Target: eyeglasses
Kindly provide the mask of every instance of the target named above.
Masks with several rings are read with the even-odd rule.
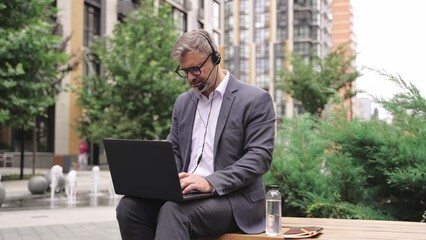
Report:
[[[211,54],[209,54],[205,61],[199,66],[195,66],[187,68],[180,68],[180,64],[176,69],[175,71],[180,77],[184,78],[187,78],[188,76],[188,72],[192,74],[194,76],[198,76],[202,73],[201,70],[201,69],[203,66],[207,61],[210,58]]]

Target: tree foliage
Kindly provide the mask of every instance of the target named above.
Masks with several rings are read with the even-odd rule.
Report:
[[[301,102],[304,109],[311,114],[320,116],[325,107],[330,101],[336,97],[340,90],[346,90],[342,97],[345,99],[352,97],[354,94],[351,89],[346,87],[351,85],[357,78],[360,74],[356,69],[352,68],[355,55],[345,55],[346,49],[342,46],[327,55],[324,59],[315,56],[312,61],[307,62],[298,55],[291,55],[291,61],[292,67],[290,71],[286,71],[281,74],[282,78],[277,82],[277,87],[289,94]]]
[[[357,119],[348,122],[338,111],[331,118],[323,119],[308,114],[299,116],[293,119],[286,119],[279,128],[272,167],[266,178],[267,183],[279,183],[283,193],[284,203],[283,207],[284,215],[291,216],[302,216],[369,219],[390,219],[416,221],[421,221],[426,207],[426,141],[426,102],[414,85],[406,83],[399,77],[389,75],[389,79],[405,89],[390,100],[379,99],[383,106],[393,114],[393,122],[389,124],[383,121],[361,121]]]
[[[67,55],[60,50],[63,42],[61,37],[53,34],[53,24],[51,23],[55,12],[51,4],[52,0],[12,0],[0,2],[0,95],[0,125],[7,125],[21,129],[29,129],[34,126],[36,117],[45,114],[46,108],[53,105],[56,97],[60,90],[58,76],[60,75],[59,66],[63,65],[67,59]]]
[[[174,72],[177,63],[171,59],[170,54],[178,35],[173,24],[173,20],[169,17],[170,9],[166,4],[154,10],[153,3],[143,3],[139,11],[127,17],[125,21],[116,25],[112,36],[100,39],[90,48],[92,59],[103,67],[100,74],[84,79],[83,86],[78,92],[80,96],[79,103],[83,110],[83,114],[79,120],[78,128],[83,138],[100,143],[105,137],[151,139],[161,139],[166,137],[170,126],[172,109],[175,99],[185,88],[182,80],[178,80]]]
[[[64,42],[62,37],[54,34],[54,30],[57,25],[54,21],[56,11],[52,4],[52,0],[9,0],[0,2],[0,96],[0,126],[9,126],[20,130],[21,166],[20,178],[23,179],[24,157],[24,140],[26,131],[35,127],[36,117],[46,115],[47,108],[54,105],[57,95],[60,91],[60,85],[63,71],[61,68],[69,58],[63,51]],[[33,158],[33,173],[35,167]]]

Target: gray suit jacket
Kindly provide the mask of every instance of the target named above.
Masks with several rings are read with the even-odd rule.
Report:
[[[237,80],[234,76],[231,75],[226,89],[218,118],[214,142],[214,173],[205,178],[212,184],[219,195],[227,196],[231,203],[235,219],[239,227],[246,233],[258,233],[265,230],[265,192],[262,177],[269,169],[272,160],[275,132],[275,114],[271,97],[269,93],[261,89]],[[168,139],[172,142],[177,165],[180,171],[187,171],[190,162],[192,130],[196,112],[197,98],[194,91],[190,90],[177,98],[174,108],[171,130]]]

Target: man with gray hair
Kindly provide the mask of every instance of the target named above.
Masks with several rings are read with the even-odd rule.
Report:
[[[259,233],[265,231],[265,192],[262,177],[269,169],[272,159],[275,131],[275,114],[270,94],[264,90],[240,81],[220,66],[221,56],[213,39],[209,33],[201,29],[187,32],[180,36],[171,53],[172,58],[177,60],[179,64],[175,71],[181,78],[186,78],[192,89],[180,95],[175,102],[172,119],[172,124],[168,138],[172,144],[179,175],[182,191],[185,194],[195,191],[217,193],[213,197],[181,202],[146,199],[124,196],[116,208],[122,239],[186,239],[218,235],[230,232],[244,232],[250,234]]]

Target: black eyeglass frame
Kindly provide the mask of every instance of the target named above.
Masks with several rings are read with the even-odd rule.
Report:
[[[197,76],[201,75],[202,72],[201,69],[203,66],[208,60],[211,56],[213,54],[209,54],[204,62],[199,66],[194,66],[187,68],[180,68],[180,65],[178,65],[175,71],[179,76],[183,78],[187,78],[188,76],[188,72],[192,74],[193,76]]]

